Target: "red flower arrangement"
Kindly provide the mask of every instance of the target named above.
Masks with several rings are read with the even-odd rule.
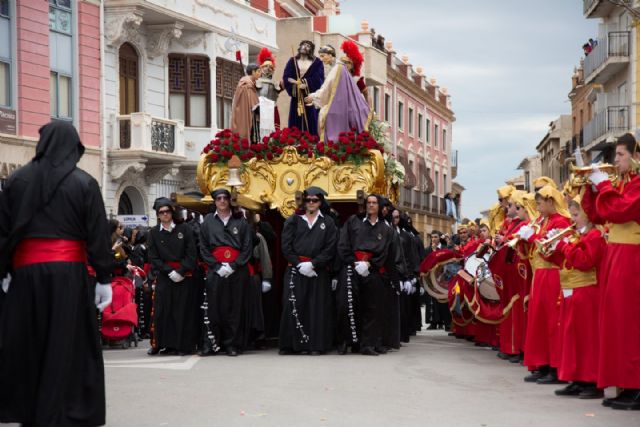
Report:
[[[212,141],[204,147],[202,154],[206,154],[211,163],[225,165],[235,153],[243,162],[255,157],[259,160],[273,160],[283,154],[285,146],[294,146],[299,156],[305,156],[309,158],[325,156],[337,163],[352,162],[359,166],[368,156],[369,150],[378,149],[381,153],[385,152],[382,145],[377,143],[368,132],[357,133],[354,128],[348,132],[340,132],[338,141],[320,142],[317,136],[295,128],[286,128],[275,131],[258,143],[251,144],[247,138],[240,138],[238,134],[226,129],[217,133]]]

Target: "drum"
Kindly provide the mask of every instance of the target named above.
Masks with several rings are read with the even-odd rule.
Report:
[[[496,288],[492,273],[489,268],[487,260],[473,255],[465,260],[464,270],[476,279],[476,286],[478,287],[478,291],[482,297],[490,301],[495,302],[500,301],[500,297]]]
[[[440,264],[427,273],[422,275],[422,284],[428,294],[441,303],[446,303],[448,299],[449,284],[451,280],[461,268],[460,263],[458,259],[453,259],[448,262]]]

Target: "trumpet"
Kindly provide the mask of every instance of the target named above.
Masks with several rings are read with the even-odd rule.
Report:
[[[582,167],[578,167],[571,163],[570,168],[571,176],[570,174],[569,182],[572,187],[580,187],[591,184],[589,176],[596,167],[603,172],[607,173],[612,184],[616,183],[618,179],[618,170],[616,166],[608,163],[601,163]]]
[[[561,230],[556,234],[546,239],[542,240],[536,240],[535,244],[539,253],[543,256],[548,256],[552,254],[555,249],[554,244],[560,240],[564,239],[565,237],[569,238],[573,238],[578,236],[578,232],[575,228],[575,224]]]

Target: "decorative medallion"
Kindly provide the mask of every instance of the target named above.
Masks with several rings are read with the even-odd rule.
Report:
[[[234,227],[232,230],[233,234],[238,234],[238,230],[237,227]]]
[[[224,259],[228,260],[231,259],[231,251],[227,249],[227,251],[226,249],[223,255]]]
[[[320,224],[320,228],[323,230],[325,230],[326,227],[324,222]]]
[[[182,232],[178,232],[177,236],[179,240],[180,239],[183,239],[184,236],[183,236]]]

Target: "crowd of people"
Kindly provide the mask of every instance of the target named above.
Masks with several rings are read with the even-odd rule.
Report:
[[[529,372],[524,381],[539,384],[567,384],[554,392],[559,396],[574,396],[583,399],[603,399],[602,405],[616,409],[640,409],[640,323],[636,311],[640,298],[640,182],[637,174],[640,157],[637,142],[630,133],[617,139],[615,155],[616,177],[595,168],[561,192],[552,179],[541,177],[534,181],[535,193],[530,193],[507,186],[497,189],[498,201],[488,221],[460,228],[459,258],[485,257],[500,298],[499,302],[481,298],[479,305],[470,292],[467,311],[460,309],[458,295],[477,282],[465,280],[464,274],[457,274],[450,282],[449,304],[453,318],[452,332],[456,337],[474,340],[477,345],[494,347],[499,358],[526,366]],[[617,387],[616,397],[603,398],[606,387]],[[494,307],[499,307],[499,316],[492,316]]]
[[[624,135],[616,141],[616,178],[594,167],[576,194],[576,187],[559,191],[551,178],[537,178],[533,194],[508,186],[498,189],[498,202],[488,219],[464,222],[454,235],[432,231],[427,247],[408,216],[381,195],[369,194],[358,207],[358,212],[344,219],[327,203],[325,190],[313,186],[304,191],[297,211],[284,221],[280,233],[254,213],[233,205],[230,192],[223,187],[211,192],[214,203],[205,217],[192,213],[183,218],[183,210],[166,197],[156,199],[157,226],[126,228],[116,220],[107,221],[97,181],[75,166],[85,150],[72,125],[56,121],[42,128],[34,160],[11,176],[0,195],[0,260],[0,418],[1,422],[103,424],[105,415],[104,376],[100,345],[115,343],[104,334],[100,343],[100,322],[134,320],[131,335],[150,340],[149,355],[187,354],[236,356],[265,347],[265,297],[282,283],[278,340],[280,354],[322,354],[333,351],[374,356],[397,350],[421,329],[444,329],[452,336],[495,349],[501,359],[525,365],[530,370],[524,381],[540,384],[567,384],[554,392],[561,397],[604,398],[603,388],[617,386],[619,394],[602,402],[615,409],[640,409],[640,322],[635,311],[640,304],[640,224],[640,189],[638,145],[631,134]],[[420,280],[430,259],[439,257],[458,261],[478,257],[487,260],[497,296],[492,302],[461,295],[481,279],[455,273],[449,283],[448,302],[425,293]],[[118,279],[131,284],[131,300],[120,313],[114,309]]]

